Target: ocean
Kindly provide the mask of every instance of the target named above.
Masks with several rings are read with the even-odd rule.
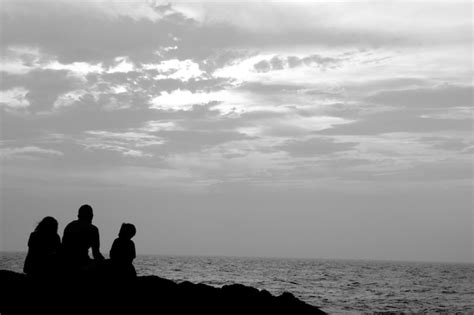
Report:
[[[226,284],[239,283],[266,290],[278,295],[287,290],[307,303],[314,305],[331,314],[390,312],[421,313],[474,313],[474,264],[402,262],[347,260],[313,259],[244,258],[240,257],[200,257],[143,255],[137,257],[134,262],[138,275],[155,275],[179,282],[188,281],[220,287]],[[0,253],[0,268],[21,272],[25,253]]]

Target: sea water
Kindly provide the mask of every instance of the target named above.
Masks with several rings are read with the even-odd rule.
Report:
[[[228,257],[198,257],[141,255],[134,261],[138,275],[155,275],[177,281],[188,281],[207,284],[218,287],[228,284],[239,283],[267,290],[274,294],[278,295],[285,291],[289,291],[302,300],[332,314],[345,313],[401,312],[412,313],[474,313],[474,264],[401,262],[347,260],[254,258]],[[25,253],[0,253],[0,268],[21,272]]]

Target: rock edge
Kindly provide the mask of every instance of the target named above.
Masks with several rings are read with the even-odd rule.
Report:
[[[227,285],[218,288],[203,284],[195,284],[187,281],[179,283],[155,276],[141,276],[131,280],[100,277],[63,277],[32,280],[22,274],[0,269],[0,314],[4,315],[33,314],[192,314],[325,314],[323,311],[296,298],[293,294],[285,292],[279,296],[273,296],[268,291],[238,284]]]

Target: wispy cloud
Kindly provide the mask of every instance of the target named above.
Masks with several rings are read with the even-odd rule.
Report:
[[[254,69],[258,72],[266,72],[286,69],[287,68],[293,68],[301,66],[314,66],[318,67],[322,69],[333,68],[337,67],[339,63],[340,63],[344,60],[340,58],[329,57],[325,57],[318,55],[312,55],[304,57],[292,56],[285,57],[275,56],[268,60],[262,60],[254,64]]]
[[[0,157],[7,159],[26,157],[31,158],[44,156],[43,157],[51,156],[54,157],[59,157],[65,155],[61,152],[56,150],[48,149],[43,148],[35,146],[27,146],[25,147],[4,147],[0,148]]]

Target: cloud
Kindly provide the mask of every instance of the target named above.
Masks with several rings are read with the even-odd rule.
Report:
[[[266,72],[280,70],[302,66],[316,66],[323,70],[330,68],[334,68],[338,66],[344,59],[329,57],[324,57],[316,54],[304,57],[291,56],[285,57],[275,56],[268,60],[262,60],[253,65],[256,72]]]
[[[219,101],[223,99],[223,95],[218,93],[193,93],[187,90],[176,90],[170,93],[166,92],[162,92],[160,96],[153,98],[151,102],[153,108],[162,109],[182,110],[186,110],[191,109],[194,105],[201,104],[206,104],[206,103]]]
[[[172,121],[154,120],[145,123],[145,126],[140,129],[147,132],[155,132],[163,130],[172,130],[179,129],[179,127],[177,127],[176,123]]]
[[[419,88],[427,88],[431,87],[437,83],[437,81],[432,79],[415,77],[405,76],[403,77],[384,77],[373,79],[373,78],[362,80],[355,80],[351,82],[346,82],[344,85],[344,91],[347,93],[366,96],[372,94],[373,97],[376,93],[381,92],[395,90],[413,90]]]
[[[445,35],[456,28],[442,19],[423,16],[430,26],[414,31],[407,27],[413,20],[393,24],[401,32],[395,32],[387,23],[373,28],[374,21],[399,20],[401,12],[412,14],[416,9],[391,6],[395,13],[386,11],[382,6],[337,5],[331,9],[325,4],[294,5],[275,3],[250,7],[236,3],[203,5],[204,16],[193,10],[197,5],[112,2],[109,7],[102,0],[100,4],[59,2],[56,6],[50,2],[9,4],[5,11],[3,44],[6,52],[3,90],[2,123],[2,138],[14,147],[46,146],[65,154],[64,168],[71,165],[131,165],[158,167],[175,167],[191,165],[194,180],[226,180],[235,176],[251,182],[276,176],[296,182],[310,177],[290,167],[305,157],[318,156],[318,173],[330,177],[340,165],[340,179],[347,169],[363,171],[386,168],[376,159],[397,153],[401,165],[427,160],[434,151],[443,156],[461,154],[469,151],[468,133],[473,129],[470,114],[472,89],[466,79],[465,49],[470,41],[465,42],[466,14],[454,9],[445,13],[450,16],[461,15],[456,21],[457,37],[449,40]],[[459,142],[416,140],[421,137],[445,132],[454,138],[460,138]],[[441,28],[440,36],[434,44],[431,36],[435,27]],[[442,14],[444,6],[437,6],[433,15]],[[381,134],[389,134],[395,144],[383,143],[389,137]],[[423,63],[416,58],[423,51]],[[356,155],[348,158],[347,151]]]
[[[171,155],[181,153],[199,152],[204,149],[213,147],[217,145],[230,142],[254,139],[254,138],[243,133],[235,131],[201,130],[161,130],[154,133],[156,135],[165,140],[165,143],[159,147],[153,148],[153,152],[158,155]]]
[[[189,3],[178,2],[177,6],[181,7],[185,6],[188,10],[194,12],[195,19],[206,25],[221,24],[229,24],[247,33],[249,38],[264,34],[260,40],[261,45],[273,45],[281,48],[284,44],[294,46],[317,43],[321,46],[334,46],[354,45],[375,47],[395,45],[410,45],[417,46],[425,44],[437,45],[441,42],[470,42],[470,7],[467,1],[431,3],[429,14],[420,15],[419,12],[426,12],[426,3],[420,2],[401,6],[395,3],[378,3],[370,2],[362,4],[355,1],[340,3],[327,3],[319,1],[307,1],[287,2],[263,1],[250,7],[246,1],[241,2],[227,2],[218,4],[211,2]],[[399,19],[404,19],[402,24]]]
[[[183,81],[187,81],[193,78],[198,78],[206,74],[200,68],[198,64],[189,59],[184,60],[172,59],[168,59],[170,60],[165,60],[157,64],[146,64],[142,66],[146,69],[154,69],[160,73],[154,78],[156,79],[160,78],[165,79],[175,79]]]
[[[420,42],[440,43],[439,37],[435,37],[432,30],[437,29],[436,35],[448,35],[445,39],[470,42],[469,19],[462,5],[453,11],[438,7],[434,12],[445,14],[438,22],[445,33],[434,27],[427,28],[415,35],[410,27],[394,33],[392,28],[383,27],[360,28],[360,19],[342,21],[347,14],[333,14],[338,11],[346,12],[344,6],[329,6],[317,3],[312,11],[298,5],[278,4],[268,4],[250,9],[246,6],[233,4],[205,6],[209,19],[202,20],[187,13],[194,10],[182,10],[182,4],[155,5],[150,2],[126,3],[113,1],[110,5],[100,1],[100,5],[76,3],[72,1],[47,2],[23,1],[6,1],[4,11],[2,44],[6,47],[19,46],[39,49],[43,54],[55,57],[62,64],[81,62],[110,64],[117,57],[126,56],[133,62],[154,63],[173,58],[180,60],[190,59],[203,65],[203,61],[207,60],[209,70],[256,50],[268,50],[273,47],[356,47],[373,47],[420,46]],[[329,66],[334,61],[318,55],[307,57],[295,57],[284,61],[292,65],[311,63]],[[447,13],[462,16],[453,37],[453,25],[442,23]],[[381,16],[396,17],[382,7],[372,8]],[[365,17],[367,12],[356,6],[352,10]],[[279,68],[282,58],[271,61],[272,66]],[[272,27],[263,27],[262,22],[271,20],[270,24],[278,23]],[[286,23],[276,20],[275,12],[279,12]],[[327,13],[331,15],[336,24],[328,23]],[[258,26],[249,29],[250,21],[256,22]],[[430,20],[431,25],[437,25],[435,20]],[[240,13],[242,19],[235,23]],[[303,24],[300,19],[311,21]],[[263,19],[262,12],[268,12]],[[296,17],[301,23],[294,23]],[[417,12],[410,8],[410,13]]]
[[[431,162],[417,163],[412,167],[402,170],[392,172],[380,173],[376,173],[371,176],[372,180],[381,181],[408,181],[429,182],[445,180],[463,180],[461,179],[471,180],[473,176],[473,169],[471,161],[465,160],[454,160],[446,159],[446,160]]]
[[[429,118],[423,117],[426,111],[408,110],[394,110],[390,111],[385,111],[360,117],[355,122],[334,126],[331,128],[319,131],[316,133],[330,135],[371,135],[396,132],[405,132],[428,133],[444,131],[467,131],[472,130],[472,119],[466,119]]]
[[[230,89],[219,89],[207,91],[199,91],[193,92],[189,90],[184,90],[178,89],[169,93],[165,91],[160,93],[160,95],[153,98],[150,102],[152,108],[164,110],[171,110],[175,111],[180,110],[190,110],[196,105],[202,105],[200,106],[210,105],[219,109],[221,113],[226,113],[234,111],[238,106],[243,110],[248,110],[252,108],[244,101],[246,101],[245,97],[237,93]]]
[[[58,97],[55,101],[53,105],[54,108],[59,108],[64,107],[71,106],[80,102],[82,98],[88,94],[87,90],[82,89],[81,90],[77,90],[68,92],[60,95]]]
[[[296,157],[309,157],[321,155],[325,155],[339,152],[346,151],[353,149],[357,146],[357,143],[349,142],[336,142],[333,138],[319,137],[314,137],[304,140],[291,140],[287,141],[281,145],[275,146],[274,149],[285,151],[290,155]]]
[[[20,157],[31,157],[46,156],[59,157],[65,155],[61,152],[56,150],[42,148],[35,146],[27,146],[25,147],[4,147],[0,148],[0,157],[7,159],[15,158]]]
[[[61,108],[58,112],[53,113],[49,115],[37,115],[33,116],[24,114],[7,112],[0,107],[0,112],[3,119],[1,129],[3,139],[7,140],[22,139],[31,139],[52,133],[67,134],[78,134],[84,131],[91,130],[99,130],[104,129],[108,130],[133,128],[137,128],[141,126],[148,120],[155,120],[167,117],[166,113],[151,109],[141,108],[127,108],[116,110],[107,110],[101,107],[92,100],[88,103],[82,100],[77,106],[70,106]],[[89,97],[84,97],[86,101]]]
[[[30,103],[26,98],[27,93],[28,95],[28,91],[24,88],[20,87],[16,87],[14,88],[0,91],[0,105],[2,105],[13,108],[22,108],[27,107],[31,104]]]
[[[302,136],[330,128],[332,128],[337,125],[343,125],[351,121],[342,118],[329,116],[319,115],[304,116],[295,114],[289,114],[287,115],[282,115],[276,119],[269,120],[267,124],[262,124],[261,127],[263,135],[268,135],[280,137]],[[260,122],[256,123],[260,125]]]
[[[133,143],[134,146],[139,147],[146,147],[155,145],[159,145],[163,144],[163,141],[157,137],[150,134],[138,132],[131,131],[127,132],[121,132],[99,131],[87,131],[86,134],[90,136],[98,138],[101,141],[109,141],[113,143]]]
[[[242,123],[227,116],[222,116],[220,111],[210,108],[216,105],[212,103],[204,105],[194,106],[186,110],[169,110],[148,108],[146,104],[148,100],[137,97],[128,100],[133,106],[124,107],[116,109],[109,109],[106,105],[109,101],[107,97],[96,99],[90,95],[83,95],[74,106],[61,107],[56,111],[48,115],[32,115],[7,111],[0,106],[0,114],[3,119],[1,126],[2,138],[6,140],[13,140],[18,139],[31,141],[35,138],[51,134],[63,134],[75,136],[79,135],[86,131],[99,130],[114,132],[126,130],[127,131],[133,130],[137,132],[149,132],[149,123],[157,121],[164,123],[172,124],[176,129],[187,128],[206,130],[228,130],[238,126]]]
[[[175,40],[169,34],[175,31],[179,32],[186,24],[186,20],[181,14],[166,15],[162,18],[154,21],[149,19],[138,19],[126,14],[115,14],[114,19],[106,15],[103,10],[90,10],[90,5],[80,5],[67,1],[55,3],[49,2],[22,1],[18,2],[6,2],[1,5],[6,7],[3,21],[2,46],[21,46],[38,47],[43,53],[57,57],[60,63],[85,62],[109,62],[120,56],[127,56],[132,59],[151,60],[156,59],[155,50],[162,46],[166,47],[175,45]],[[114,11],[112,7],[105,12]],[[161,32],[156,32],[157,28]]]
[[[118,145],[115,145],[103,143],[83,143],[84,146],[86,150],[92,150],[90,151],[99,150],[103,150],[117,152],[123,154],[124,156],[135,157],[151,157],[151,155],[149,154],[144,153],[143,151],[139,150],[132,149]]]
[[[114,60],[116,64],[110,67],[107,72],[110,73],[126,73],[131,72],[135,70],[134,64],[133,63],[129,61],[127,57],[119,56],[120,57],[115,57]]]
[[[40,67],[42,63],[48,62],[50,56],[43,56],[40,52],[38,48],[25,46],[15,46],[2,46],[2,54],[0,58],[1,71],[5,73],[12,74],[24,74],[32,70]]]
[[[69,92],[77,88],[82,86],[83,82],[76,77],[70,75],[69,71],[65,70],[46,70],[36,69],[22,75],[8,74],[3,75],[2,80],[2,87],[6,89],[16,87],[20,87],[29,91],[24,96],[25,100],[29,102],[28,111],[35,112],[49,111],[51,110],[59,95]]]
[[[463,152],[471,146],[472,146],[473,141],[462,138],[456,137],[440,137],[432,136],[430,137],[423,137],[419,139],[422,143],[423,142],[431,144],[433,148],[438,149],[449,151],[459,152]]]
[[[90,73],[101,73],[105,71],[101,63],[92,64],[85,62],[75,62],[67,64],[63,64],[57,61],[53,61],[43,66],[43,69],[60,70],[68,70],[72,73],[81,77],[83,77]]]
[[[212,73],[218,69],[235,64],[258,54],[256,53],[258,52],[247,49],[236,49],[232,47],[227,49],[217,49],[212,52],[208,57],[200,63],[200,68],[208,73]]]
[[[295,92],[301,90],[306,87],[302,85],[288,84],[273,84],[257,82],[244,82],[239,85],[238,89],[251,92],[258,94],[270,94],[280,93]]]
[[[97,130],[99,131],[89,131],[85,132],[85,137],[77,140],[77,143],[85,147],[86,150],[103,150],[117,152],[125,156],[134,157],[151,157],[152,155],[143,151],[144,148],[161,145],[163,144],[163,140],[156,136],[147,133],[130,131],[124,132],[117,132],[103,131]]]
[[[473,94],[473,86],[443,85],[431,88],[418,88],[401,90],[383,91],[377,93],[366,98],[366,100],[375,103],[410,109],[411,108],[438,108],[461,107],[467,107],[472,106]]]

